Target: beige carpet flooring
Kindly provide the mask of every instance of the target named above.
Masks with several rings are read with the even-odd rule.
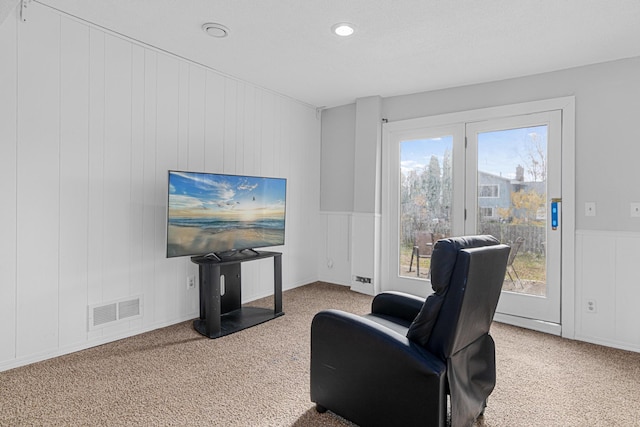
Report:
[[[154,426],[353,426],[331,413],[318,414],[309,400],[309,332],[312,316],[323,308],[337,308],[362,314],[369,311],[370,297],[352,292],[344,287],[322,283],[316,283],[285,292],[283,298],[284,316],[250,329],[215,340],[206,339],[194,331],[190,321],[61,357],[0,373],[0,426],[114,426],[131,425]],[[491,330],[497,345],[498,380],[484,417],[477,422],[476,426],[640,426],[640,354],[560,338],[506,325],[495,323]],[[267,298],[252,304],[269,307],[273,300]]]

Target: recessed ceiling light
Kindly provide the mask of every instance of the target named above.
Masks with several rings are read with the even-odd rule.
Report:
[[[203,31],[212,37],[219,38],[224,38],[228,36],[230,32],[228,28],[223,25],[215,23],[206,23],[202,25]]]
[[[337,35],[343,37],[347,37],[352,35],[355,31],[355,27],[353,24],[349,23],[341,22],[343,23],[338,23],[332,26],[332,32]]]

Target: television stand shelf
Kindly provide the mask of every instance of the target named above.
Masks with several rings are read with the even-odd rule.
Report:
[[[258,251],[242,252],[235,256],[219,260],[211,257],[203,256],[192,257],[191,261],[199,265],[199,278],[200,318],[193,321],[194,329],[201,334],[210,338],[218,338],[262,323],[283,315],[282,308],[282,278],[281,253],[277,252]],[[266,258],[274,258],[274,309],[270,309],[254,307],[241,307],[241,263]],[[225,293],[221,296],[221,287],[222,277],[224,277]]]

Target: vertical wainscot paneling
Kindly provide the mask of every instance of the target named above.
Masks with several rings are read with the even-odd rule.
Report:
[[[133,60],[133,44],[108,34],[105,38],[104,91],[103,189],[103,222],[104,232],[102,236],[103,258],[102,303],[107,303],[131,296],[131,270],[133,254],[130,239],[133,232],[131,213],[132,193],[135,184],[132,178],[133,140],[133,77],[134,73]],[[127,322],[121,322],[104,327],[103,333],[109,337],[129,330],[130,326]]]
[[[280,150],[281,143],[282,111],[282,99],[279,97],[273,97],[274,119],[272,129],[273,135],[271,141],[271,163],[272,175],[276,173],[280,168],[280,156],[283,154]]]
[[[60,17],[42,8],[33,8],[28,22],[21,23],[18,29],[18,101],[17,195],[17,354],[24,357],[45,352],[58,346],[59,284],[59,223],[60,205],[59,196],[60,174],[60,53]]]
[[[615,260],[615,238],[603,233],[578,234],[577,238],[578,266],[577,273],[578,283],[576,295],[577,321],[579,334],[592,339],[602,339],[613,336],[615,330],[614,315],[615,308],[614,304],[616,283]],[[591,311],[586,308],[589,301],[596,302],[596,309]]]
[[[200,67],[191,64],[189,68],[188,91],[188,113],[187,148],[188,152],[187,163],[184,169],[195,171],[205,171],[205,138],[207,123],[206,113],[207,87],[207,71]],[[199,315],[199,302],[197,289],[196,285],[196,289],[192,289],[185,300],[185,312],[193,317]],[[190,259],[184,259],[185,271],[182,277],[191,276],[198,278],[198,266],[190,261]]]
[[[59,295],[59,318],[60,346],[65,347],[84,342],[87,338],[86,316],[87,288],[87,254],[89,189],[89,146],[87,142],[89,117],[89,28],[75,21],[63,20],[61,24],[60,81],[60,235],[59,264],[60,272]]]
[[[131,257],[129,238],[131,232],[130,215],[131,173],[131,134],[132,64],[131,43],[107,34],[105,38],[104,91],[104,110],[103,173],[103,212],[102,225],[103,229],[102,240],[103,251],[102,304],[129,296],[130,261]],[[129,325],[122,323],[104,327],[104,335],[113,335],[127,330]]]
[[[238,90],[238,82],[232,79],[226,78],[224,85],[224,106],[223,143],[222,158],[223,160],[222,169],[217,172],[232,174],[236,173],[236,146],[237,142],[238,100],[237,94]]]
[[[190,85],[189,81],[190,77],[190,65],[182,60],[179,64],[179,85],[178,120],[178,133],[176,141],[178,145],[176,164],[176,169],[180,170],[184,170],[188,168],[189,152],[189,118],[190,112],[189,107]]]
[[[204,159],[205,153],[205,131],[207,122],[206,119],[206,101],[207,97],[206,86],[206,71],[199,67],[191,65],[189,69],[188,113],[188,129],[187,134],[188,142],[187,147],[188,151],[187,164],[187,169],[195,171],[201,171],[205,169]]]
[[[16,229],[17,223],[16,202],[17,194],[16,190],[17,156],[16,135],[17,137],[16,121],[17,113],[16,109],[17,99],[16,95],[17,75],[16,55],[17,51],[17,29],[18,19],[15,10],[5,20],[0,26],[0,64],[4,64],[0,68],[0,192],[3,202],[0,212],[0,267],[0,365],[3,361],[15,359],[16,353],[16,263],[17,259],[16,248]]]
[[[245,98],[244,96],[246,84],[239,82],[237,82],[235,96],[236,102],[236,114],[234,138],[228,138],[232,141],[233,150],[235,154],[235,161],[233,167],[233,171],[241,171],[242,175],[248,173],[245,168],[244,154],[245,138],[244,140],[245,123],[245,119],[244,115],[245,111]],[[252,141],[247,141],[247,145],[252,145]]]
[[[158,254],[156,250],[156,240],[162,239],[164,235],[158,235],[157,231],[162,225],[156,224],[157,218],[155,205],[157,200],[156,187],[156,151],[157,96],[156,89],[158,84],[157,71],[158,53],[145,49],[144,64],[144,122],[143,129],[144,133],[143,140],[144,151],[143,166],[143,193],[142,197],[143,209],[142,238],[142,269],[143,293],[145,297],[143,325],[148,328],[155,324],[156,310],[155,297],[158,287],[156,283],[156,272],[155,267]]]
[[[180,61],[166,55],[158,55],[157,70],[156,101],[157,105],[156,112],[157,116],[156,127],[156,172],[154,193],[155,243],[155,255],[156,259],[154,291],[155,319],[156,323],[162,319],[172,320],[178,318],[178,292],[184,290],[184,285],[178,289],[177,266],[181,263],[180,259],[163,260],[162,258],[166,252],[165,240],[167,191],[168,186],[167,173],[168,169],[177,169],[178,163],[179,112],[180,86]]]
[[[640,312],[637,305],[640,300],[640,290],[638,272],[638,260],[640,260],[640,235],[635,234],[631,236],[619,236],[616,241],[616,266],[615,317],[614,321],[616,326],[614,338],[618,342],[627,343],[640,352]]]
[[[178,115],[177,156],[175,169],[180,170],[185,170],[189,169],[188,165],[189,155],[189,116],[190,112],[189,107],[190,85],[189,81],[191,65],[184,61],[180,61],[179,66],[179,92]],[[188,260],[183,258],[179,260],[175,263],[176,284],[177,298],[176,303],[178,310],[178,315],[185,314],[190,311],[189,296],[184,290],[189,269]],[[183,285],[182,289],[179,284]]]
[[[352,220],[353,239],[351,255],[352,263],[352,275],[351,280],[352,288],[361,292],[374,295],[374,286],[378,278],[375,272],[377,262],[376,257],[376,248],[380,237],[377,226],[379,219],[376,214],[370,213],[354,213]],[[355,276],[358,276],[371,279],[370,283],[362,283],[355,280]]]
[[[145,112],[145,51],[140,45],[132,45],[131,56],[131,135],[130,139],[131,147],[131,157],[130,176],[131,180],[130,193],[130,232],[129,236],[130,248],[130,267],[129,292],[128,296],[143,295],[144,291],[143,285],[144,281],[144,260],[143,256],[144,238],[144,163],[145,159],[144,142],[145,130],[144,126]],[[129,328],[140,328],[143,324],[142,319],[137,319],[130,322]],[[143,301],[143,313],[144,311],[144,299]]]
[[[89,86],[88,157],[88,184],[89,192],[88,197],[87,264],[88,268],[87,289],[87,305],[97,304],[102,302],[103,267],[104,201],[103,195],[104,191],[104,147],[105,125],[105,78],[104,74],[105,64],[105,33],[96,29],[89,28]],[[89,333],[89,338],[94,339],[102,336],[102,330],[94,330]]]
[[[318,257],[319,280],[350,286],[351,278],[351,260],[350,256],[351,248],[351,213],[322,212],[321,217],[322,229],[326,236],[325,240],[319,242],[320,249]]]
[[[262,175],[261,169],[262,165],[263,133],[262,129],[263,127],[263,116],[264,112],[262,105],[263,92],[261,89],[255,88],[254,99],[255,112],[253,130],[253,140],[255,144],[253,152],[254,160],[253,174],[258,175]]]
[[[576,339],[640,352],[640,331],[637,326],[640,322],[640,312],[635,307],[636,301],[640,300],[640,289],[637,285],[637,265],[640,258],[640,233],[628,233],[579,230],[576,236]]]
[[[249,85],[244,85],[244,99],[243,103],[244,107],[243,130],[243,151],[239,153],[242,158],[243,168],[244,174],[256,176],[260,174],[256,170],[256,164],[259,160],[256,156],[256,152],[260,142],[256,140],[256,123],[255,119],[256,105],[256,88]]]
[[[0,26],[0,138],[0,190],[6,203],[0,211],[0,281],[0,371],[197,317],[199,310],[197,290],[187,288],[187,276],[197,276],[199,268],[187,257],[166,259],[167,170],[175,169],[288,178],[286,246],[271,249],[283,252],[283,287],[287,289],[317,280],[316,242],[318,235],[320,127],[313,108],[122,37],[67,16],[36,2],[31,4],[28,22],[19,21],[15,15]],[[263,260],[243,264],[243,302],[273,294],[273,260]],[[97,326],[88,324],[89,307],[123,300],[140,297],[142,315]]]
[[[327,240],[320,243],[318,262],[319,276],[321,280],[351,286],[352,290],[368,294],[374,294],[379,273],[376,269],[376,260],[379,254],[375,239],[380,226],[380,219],[378,215],[369,213],[356,213],[322,212],[321,228]],[[371,279],[371,283],[364,284],[356,281],[354,276],[359,276]],[[359,242],[358,246],[354,246],[354,242]]]
[[[208,70],[206,74],[205,89],[206,96],[205,103],[205,147],[204,151],[205,155],[204,170],[222,172],[224,165],[224,150],[225,128],[225,79],[221,76]]]
[[[275,136],[276,116],[275,104],[276,104],[274,95],[268,92],[263,92],[262,101],[262,120],[261,129],[262,133],[261,140],[261,175],[266,176],[274,176],[274,153],[275,145],[274,140]]]

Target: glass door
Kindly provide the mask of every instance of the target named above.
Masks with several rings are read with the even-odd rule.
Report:
[[[396,207],[388,211],[390,222],[389,245],[383,245],[387,248],[391,247],[396,249],[389,252],[389,277],[395,289],[424,296],[430,292],[429,274],[432,248],[437,239],[462,234],[464,227],[464,150],[463,125],[448,126],[433,127],[395,133],[389,142],[391,146],[385,159],[392,163],[392,167],[387,169],[391,172],[387,179],[389,191],[385,191],[391,198],[389,206]]]
[[[554,111],[466,124],[467,151],[466,210],[465,229],[467,233],[489,234],[510,245],[511,251],[497,313],[554,323],[560,323],[560,281],[561,247],[560,213],[561,111]]]
[[[400,162],[401,166],[400,177],[400,259],[398,275],[407,277],[428,278],[431,254],[434,244],[437,240],[451,235],[451,217],[453,192],[452,155],[453,138],[450,134],[437,137],[406,140],[400,142]]]

